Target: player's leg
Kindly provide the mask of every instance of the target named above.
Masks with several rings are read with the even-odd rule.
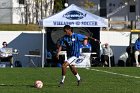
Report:
[[[74,65],[70,65],[69,67],[70,67],[71,72],[75,75],[78,73],[77,70]]]
[[[81,79],[80,74],[79,76],[76,66],[75,68],[75,64],[78,63],[76,62],[80,60],[83,61],[83,59],[75,58],[74,62],[70,63],[70,66],[69,66],[72,72],[75,76],[77,79],[78,84],[77,85],[79,86]]]
[[[80,80],[80,75],[78,73],[77,69],[74,65],[70,65],[70,68],[72,72],[75,76],[76,77],[78,82],[78,87],[80,82],[81,78]]]
[[[75,61],[77,58],[73,56],[74,57],[71,57],[66,61],[63,63],[62,68],[62,77],[61,81],[59,85],[60,88],[61,84],[62,86],[65,80],[65,78],[67,67],[68,66],[70,66],[70,67],[72,70],[73,74],[78,78],[79,81],[80,79],[80,77],[78,73],[77,72],[76,68],[74,67],[71,68],[71,67],[70,64],[72,65]]]
[[[64,83],[66,73],[67,67],[68,65],[69,67],[69,63],[66,61],[65,61],[62,66],[62,78],[61,82]]]
[[[65,78],[67,67],[68,65],[69,67],[69,63],[66,61],[65,61],[62,66],[62,77],[60,82],[58,86],[59,87],[60,87],[64,84]]]
[[[135,51],[135,57],[136,63],[136,67],[139,67],[138,56],[140,53],[139,51]]]

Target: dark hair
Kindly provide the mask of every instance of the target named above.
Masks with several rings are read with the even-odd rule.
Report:
[[[7,42],[4,41],[2,44],[3,46],[6,42],[6,46],[7,46]]]
[[[84,38],[84,40],[88,40],[88,38]]]
[[[70,25],[65,25],[63,28],[63,30],[67,29],[71,29],[72,32],[72,29]]]

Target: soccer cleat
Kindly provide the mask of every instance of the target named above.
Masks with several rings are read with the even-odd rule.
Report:
[[[77,86],[79,86],[81,82],[81,80],[78,80],[77,82]]]
[[[59,87],[63,86],[64,83],[62,82],[60,82],[58,86]]]
[[[138,64],[136,64],[136,67],[140,67],[140,65]]]

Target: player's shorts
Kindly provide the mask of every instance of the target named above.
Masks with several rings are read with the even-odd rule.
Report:
[[[65,61],[69,63],[71,65],[75,65],[81,63],[84,59],[86,57],[82,56],[81,56],[78,58],[74,56],[71,57],[66,60]]]

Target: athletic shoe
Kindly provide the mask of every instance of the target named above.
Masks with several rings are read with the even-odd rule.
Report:
[[[60,82],[58,86],[59,87],[63,86],[64,83],[62,82]]]
[[[78,80],[77,82],[77,86],[80,86],[81,80]]]
[[[140,67],[140,65],[138,64],[136,64],[136,67]]]

